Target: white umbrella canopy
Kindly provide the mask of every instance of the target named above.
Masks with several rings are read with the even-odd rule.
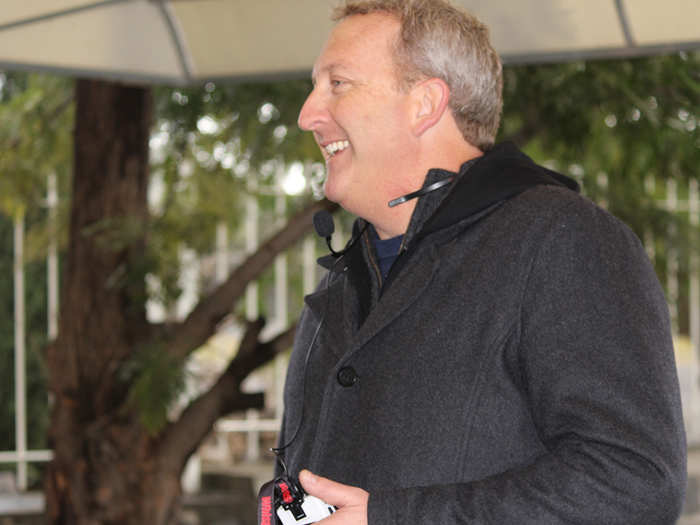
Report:
[[[79,76],[115,79],[143,83],[191,84],[214,80],[253,80],[304,76],[308,74],[332,24],[328,17],[335,0],[3,0],[0,12],[0,69],[44,70]],[[496,0],[458,0],[490,26],[494,44],[506,62],[537,62],[592,58],[634,56],[700,48],[700,0]]]

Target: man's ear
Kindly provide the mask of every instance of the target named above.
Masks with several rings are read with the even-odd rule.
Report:
[[[449,88],[443,80],[438,78],[430,78],[419,82],[412,88],[413,102],[413,123],[412,128],[415,136],[420,136],[439,122],[447,109],[449,100]]]

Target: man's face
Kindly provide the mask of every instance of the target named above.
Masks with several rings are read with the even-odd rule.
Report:
[[[409,96],[400,90],[390,45],[398,34],[399,23],[393,16],[377,13],[365,15],[355,15],[343,20],[335,27],[313,69],[314,88],[300,112],[298,123],[302,129],[312,131],[326,161],[328,179],[325,184],[326,196],[350,211],[365,218],[370,218],[377,206],[386,206],[388,200],[414,189],[403,187],[401,170],[407,167],[412,138],[409,121]]]

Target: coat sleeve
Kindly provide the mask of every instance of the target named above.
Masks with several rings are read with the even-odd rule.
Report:
[[[660,285],[636,236],[623,224],[598,207],[577,205],[555,214],[545,241],[532,261],[522,301],[519,354],[520,370],[534,423],[547,452],[528,465],[469,483],[402,489],[370,494],[369,525],[429,524],[631,524],[662,525],[675,523],[682,506],[686,480],[686,446],[667,307]]]

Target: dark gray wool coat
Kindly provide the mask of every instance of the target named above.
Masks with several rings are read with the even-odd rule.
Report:
[[[369,525],[444,524],[672,524],[679,515],[685,486],[685,441],[666,302],[653,270],[637,238],[625,225],[571,189],[575,183],[536,164],[507,143],[464,165],[452,186],[426,195],[418,203],[398,257],[386,282],[382,284],[367,232],[333,267],[317,292],[307,297],[291,359],[285,390],[286,410],[280,444],[293,440],[285,455],[293,476],[302,468],[369,491]],[[446,175],[444,171],[430,170],[426,185]]]

